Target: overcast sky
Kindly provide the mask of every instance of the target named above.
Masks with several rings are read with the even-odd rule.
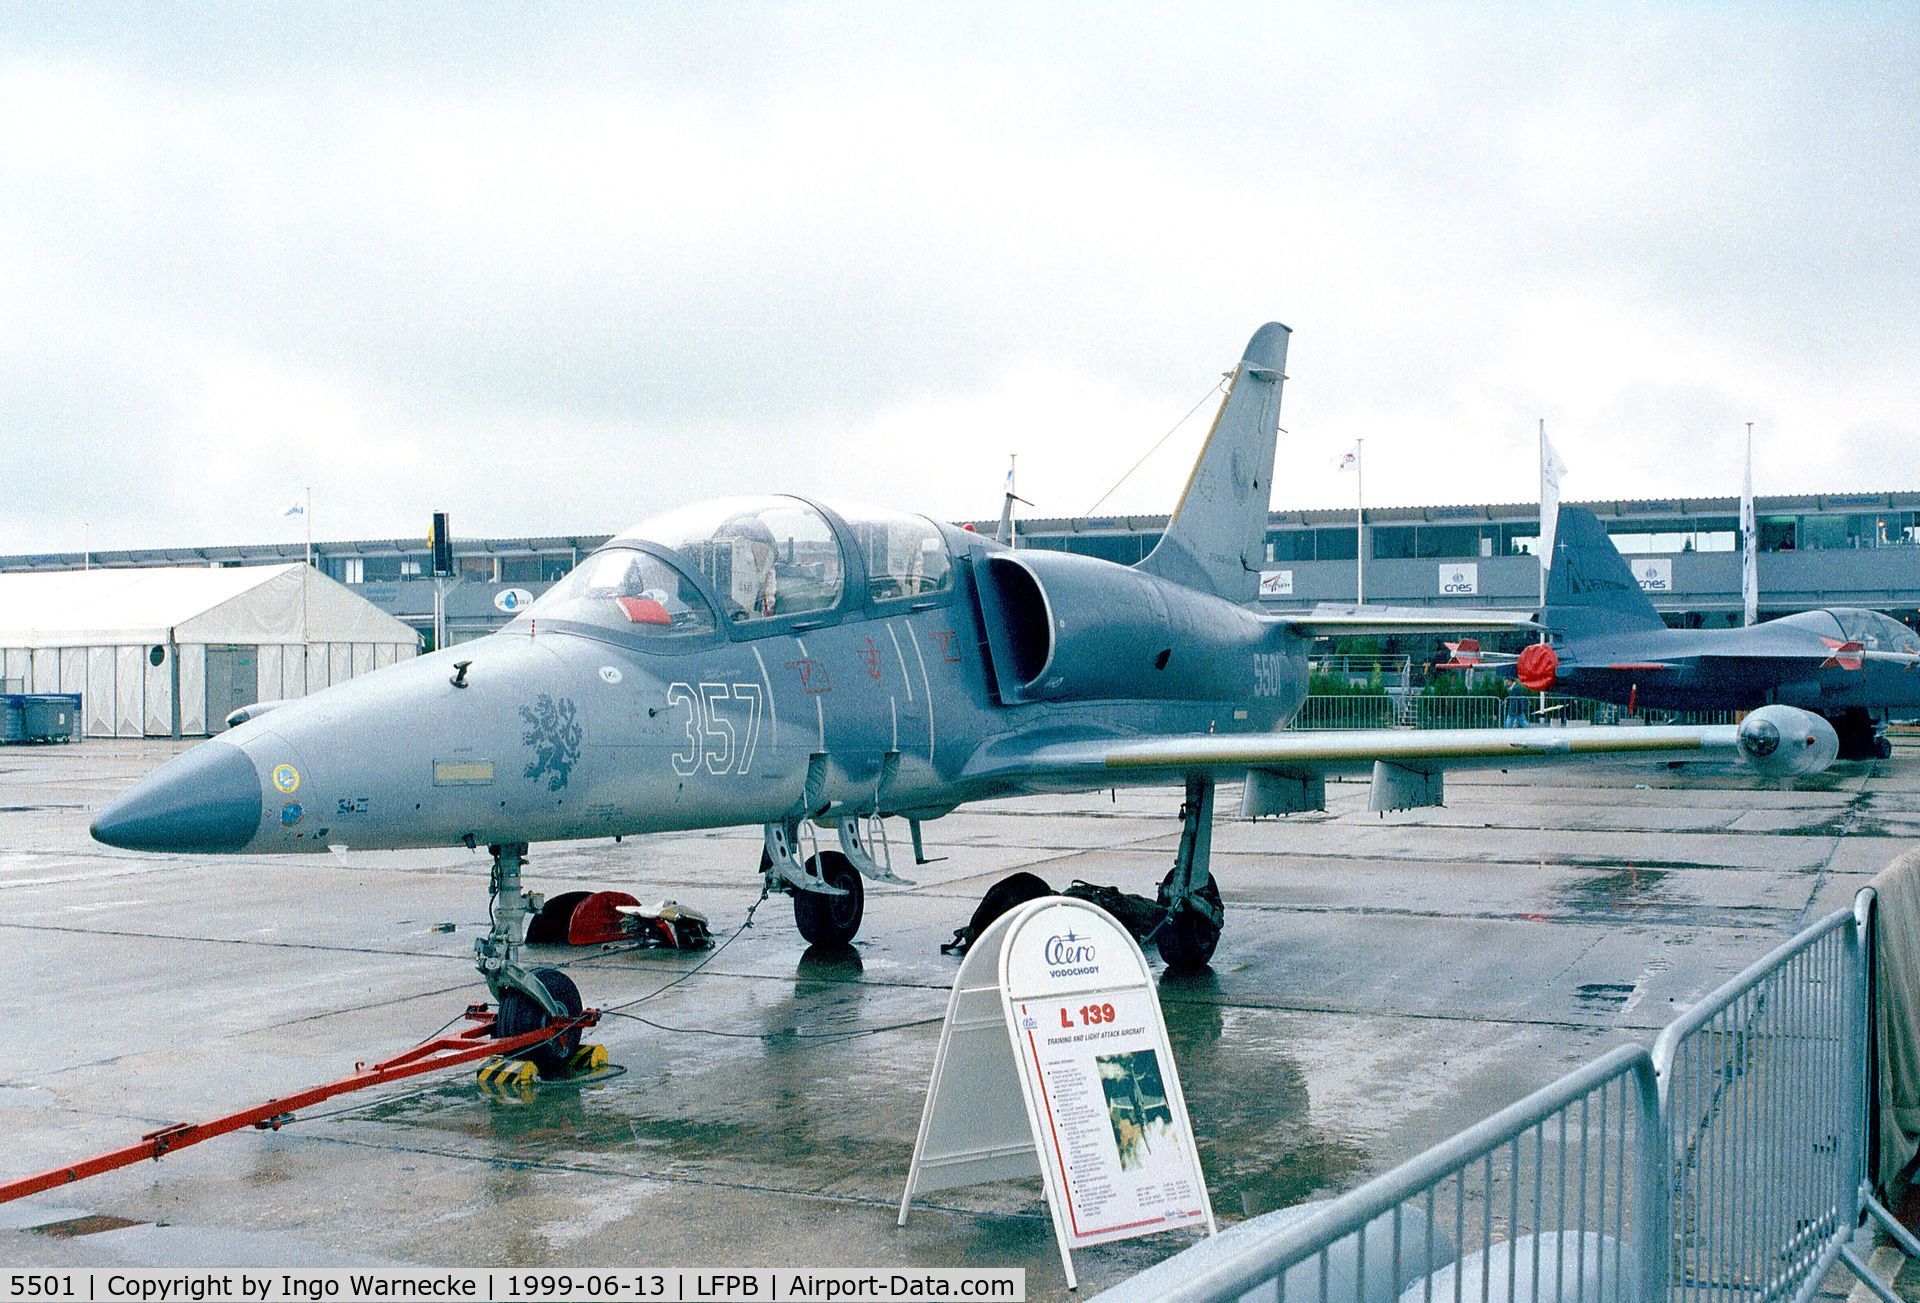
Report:
[[[1079,515],[1208,392],[1264,320],[1293,326],[1275,506],[1351,504],[1338,453],[1365,437],[1367,500],[1382,505],[1534,499],[1536,420],[1546,418],[1574,498],[1737,493],[1744,421],[1756,423],[1760,491],[1920,489],[1920,5],[1240,5],[256,5],[217,7],[14,5],[0,14],[0,552],[299,539],[305,527],[281,514],[311,486],[320,538],[413,536],[443,507],[461,534],[611,531],[685,499],[771,489],[885,502],[951,517],[994,515],[1009,452],[1039,515]],[[1203,408],[1110,500],[1107,510],[1168,510],[1207,426]]]

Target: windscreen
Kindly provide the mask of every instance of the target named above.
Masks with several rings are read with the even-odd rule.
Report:
[[[630,632],[667,636],[709,633],[716,627],[713,612],[692,581],[666,560],[639,550],[614,544],[592,554],[540,598],[519,619],[532,622],[567,621]]]

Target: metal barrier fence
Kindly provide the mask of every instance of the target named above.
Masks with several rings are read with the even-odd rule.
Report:
[[[1868,887],[1854,905],[1813,925],[1727,983],[1662,1032],[1652,1051],[1625,1045],[1343,1197],[1234,1225],[1100,1296],[1103,1301],[1265,1299],[1278,1303],[1618,1303],[1805,1303],[1835,1262],[1843,1262],[1886,1303],[1901,1303],[1847,1244],[1864,1217],[1872,1217],[1915,1259],[1920,1246],[1873,1197],[1867,1179],[1874,891]]]
[[[1651,724],[1715,725],[1735,722],[1733,711],[1672,711],[1643,709],[1632,716],[1619,704],[1569,696],[1502,697],[1483,694],[1392,692],[1381,694],[1315,694],[1307,696],[1287,728],[1295,730],[1319,730],[1403,727],[1417,729],[1514,727],[1550,723],[1615,724],[1631,718]]]
[[[1855,914],[1841,911],[1799,934],[1664,1030],[1652,1051],[1662,1084],[1668,1132],[1675,1300],[1800,1298],[1823,1276],[1856,1222],[1865,1155],[1866,966]]]
[[[1626,1045],[1341,1198],[1319,1206],[1302,1218],[1270,1213],[1286,1225],[1263,1236],[1260,1218],[1198,1245],[1100,1296],[1103,1300],[1201,1300],[1251,1298],[1302,1303],[1451,1303],[1532,1297],[1551,1281],[1551,1297],[1604,1301],[1656,1296],[1665,1275],[1665,1255],[1642,1252],[1648,1228],[1662,1226],[1663,1183],[1645,1179],[1660,1144],[1657,1088],[1651,1059],[1641,1047]]]

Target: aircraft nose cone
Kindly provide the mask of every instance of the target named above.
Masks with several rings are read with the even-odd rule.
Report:
[[[228,852],[242,848],[257,832],[263,809],[259,776],[248,756],[235,746],[214,740],[173,759],[113,801],[93,819],[90,830],[95,840],[120,848],[145,851]]]

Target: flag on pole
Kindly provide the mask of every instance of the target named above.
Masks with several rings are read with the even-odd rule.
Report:
[[[304,507],[301,503],[296,503],[283,512],[283,518],[304,515],[305,511]]]
[[[1744,624],[1749,627],[1757,623],[1758,609],[1757,553],[1757,518],[1752,483],[1752,437],[1749,423],[1746,464],[1740,510],[1740,523],[1742,558],[1742,587]]]
[[[1336,460],[1336,467],[1338,471],[1345,471],[1353,468],[1358,464],[1359,454],[1359,446],[1357,443],[1354,448],[1349,450]]]
[[[1539,432],[1540,477],[1540,564],[1543,574],[1552,564],[1556,531],[1561,479],[1568,469],[1547,438],[1542,419]]]

